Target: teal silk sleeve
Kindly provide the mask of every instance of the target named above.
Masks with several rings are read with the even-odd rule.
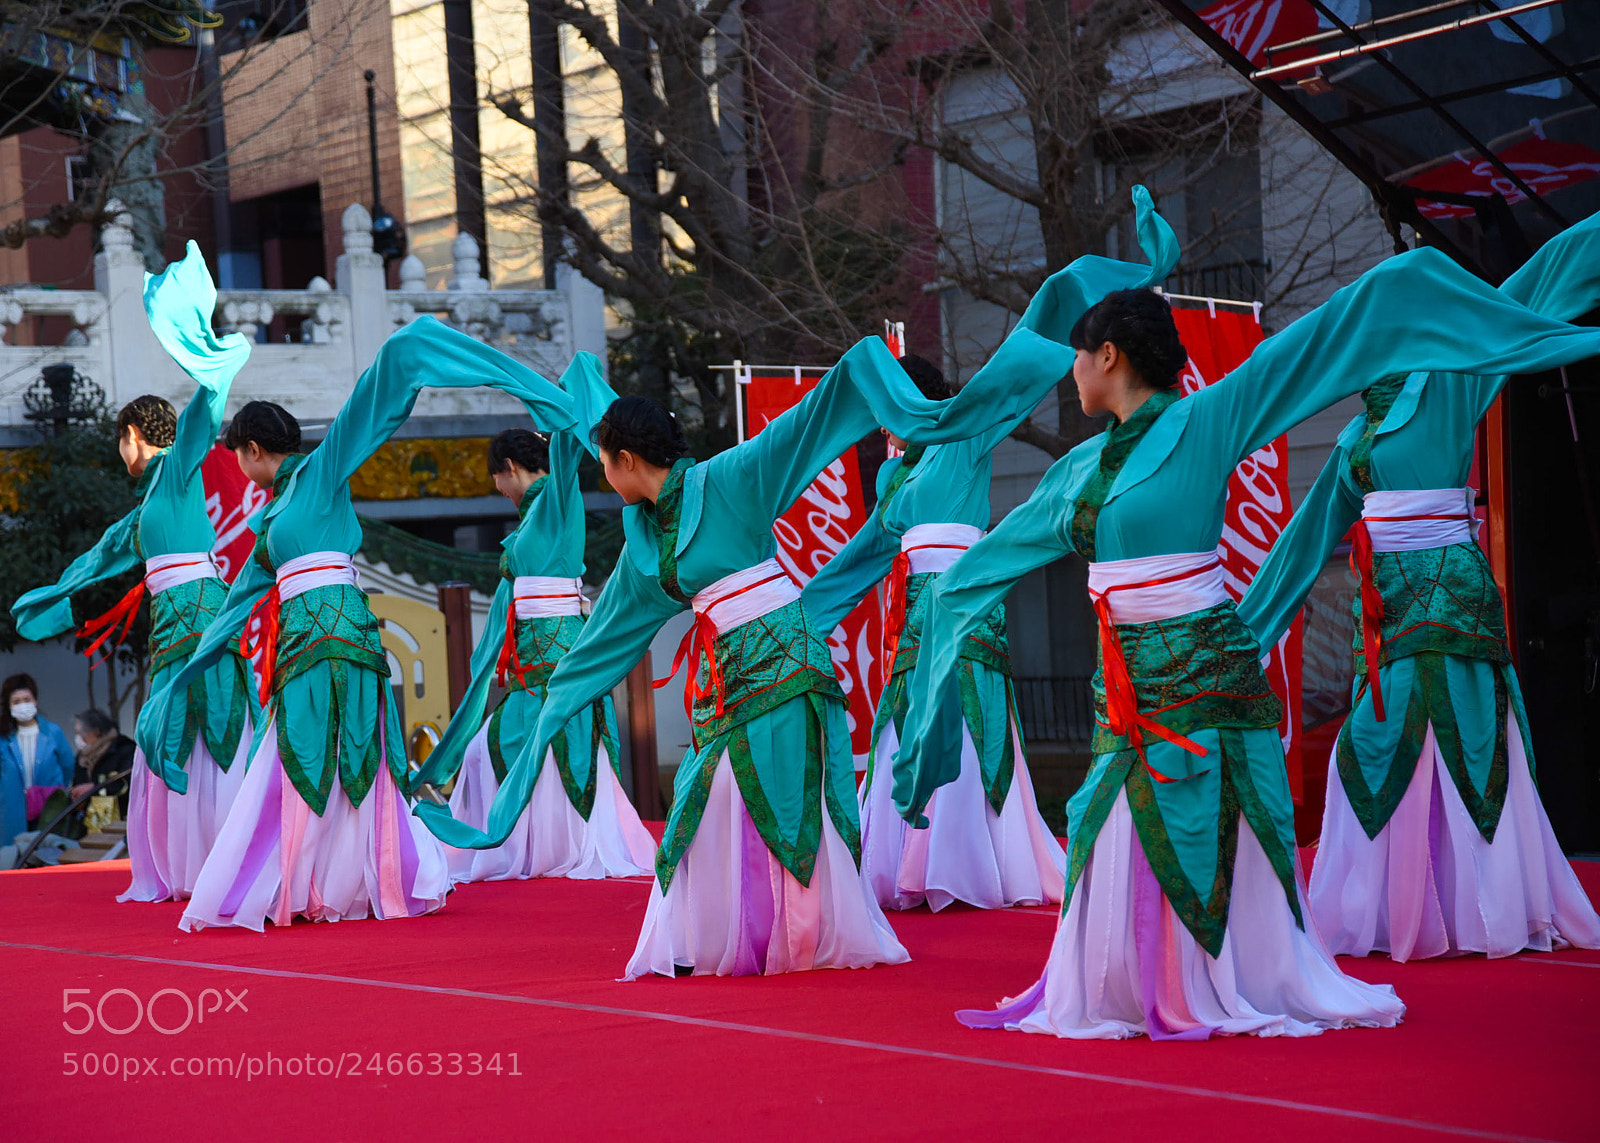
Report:
[[[74,620],[70,598],[72,594],[98,582],[117,576],[141,564],[134,543],[140,510],[135,509],[106,531],[95,545],[70,563],[56,583],[31,590],[17,599],[11,610],[19,633],[23,639],[37,641],[52,638],[74,628]]]
[[[187,245],[185,257],[158,275],[145,274],[144,305],[152,330],[164,348],[197,384],[197,391],[178,416],[176,435],[169,459],[185,485],[194,478],[220,432],[232,382],[249,357],[251,344],[239,333],[219,337],[212,331],[211,320],[216,304],[216,289],[196,243],[192,239]]]
[[[163,779],[173,792],[182,793],[187,790],[187,774],[181,767],[182,759],[168,759],[159,747],[163,730],[168,726],[171,703],[184,699],[190,685],[231,650],[242,632],[255,605],[275,584],[275,577],[252,558],[246,562],[231,586],[221,609],[206,629],[192,655],[161,690],[148,699],[138,717],[135,738],[148,759],[157,759],[178,764],[164,766]]]
[[[824,636],[830,634],[868,592],[889,573],[900,548],[900,539],[885,528],[879,512],[873,511],[863,525],[801,590],[807,616]]]
[[[935,579],[924,620],[920,654],[910,681],[910,703],[900,738],[899,760],[894,768],[896,809],[912,824],[925,825],[921,813],[936,788],[956,779],[959,773],[961,709],[956,676],[963,644],[988,618],[1024,574],[1054,562],[1072,550],[1068,535],[1069,513],[1078,473],[1070,453],[1047,470],[1034,494],[968,550],[950,568]]]
[[[445,806],[420,801],[414,811],[442,841],[459,848],[492,848],[504,842],[530,798],[538,766],[552,740],[581,709],[613,689],[639,661],[659,628],[683,606],[666,595],[652,577],[639,572],[625,548],[579,637],[550,675],[540,716],[524,748],[496,793],[484,831],[457,821]]]
[[[1264,653],[1270,650],[1288,628],[1341,538],[1361,515],[1362,502],[1344,478],[1349,462],[1347,451],[1336,447],[1308,494],[1273,545],[1238,606],[1239,615],[1255,636]]]
[[[487,708],[489,691],[505,638],[507,613],[512,604],[513,582],[503,578],[492,598],[482,634],[470,661],[471,681],[443,736],[410,781],[413,792],[425,784],[441,787],[461,768],[467,748],[481,727]]]

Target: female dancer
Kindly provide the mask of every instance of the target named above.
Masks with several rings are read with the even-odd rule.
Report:
[[[136,484],[140,504],[67,568],[57,583],[28,592],[12,607],[21,636],[35,641],[53,637],[73,628],[72,594],[95,582],[115,577],[143,562],[146,574],[140,584],[109,613],[84,625],[78,634],[93,639],[89,655],[129,630],[146,591],[151,596],[150,683],[152,694],[170,685],[195,650],[202,634],[220,609],[228,589],[210,553],[217,539],[206,511],[201,465],[217,438],[232,381],[249,356],[249,343],[238,333],[217,339],[210,326],[217,293],[196,244],[190,241],[185,258],[157,276],[146,276],[145,306],[152,328],[166,350],[197,383],[195,395],[178,415],[162,397],[143,395],[122,408],[117,420],[119,450]],[[152,725],[143,759],[133,770],[128,830],[132,883],[118,900],[157,901],[188,898],[243,780],[256,709],[245,662],[230,652],[185,677],[182,701],[170,705],[162,722]]]
[[[1365,412],[1351,421],[1309,495],[1264,562],[1238,610],[1263,647],[1276,643],[1343,534],[1356,526],[1352,563],[1358,574],[1355,700],[1329,761],[1326,809],[1307,897],[1313,917],[1333,952],[1353,955],[1384,951],[1396,961],[1467,952],[1506,957],[1525,948],[1600,947],[1600,919],[1557,844],[1534,784],[1527,719],[1508,649],[1502,599],[1474,535],[1473,490],[1466,488],[1477,424],[1508,378],[1417,374],[1385,378],[1364,393]],[[1571,320],[1600,305],[1600,214],[1548,241],[1500,290],[1539,313]]]
[[[363,536],[350,501],[348,481],[360,464],[406,419],[422,387],[494,384],[542,406],[552,425],[570,425],[570,416],[546,396],[536,375],[493,349],[424,317],[387,339],[316,449],[299,455],[300,431],[294,418],[274,403],[255,401],[240,409],[224,437],[246,475],[275,496],[256,520],[257,548],[186,666],[148,703],[139,720],[139,741],[145,745],[165,722],[176,696],[245,634],[244,654],[262,654],[261,698],[267,717],[233,810],[200,875],[179,927],[193,931],[212,924],[262,929],[266,920],[285,925],[296,916],[327,920],[413,916],[440,908],[450,885],[443,849],[407,815],[403,743],[377,624],[358,585],[352,558]],[[166,776],[175,787],[184,777],[180,772]]]
[[[885,638],[887,684],[878,704],[867,773],[860,789],[862,873],[880,906],[905,910],[926,902],[935,912],[957,899],[984,909],[1062,901],[1065,855],[1037,811],[1012,695],[1004,607],[999,605],[964,643],[959,677],[962,730],[960,778],[936,792],[928,807],[929,828],[912,830],[894,810],[891,764],[906,711],[910,673],[915,665],[928,587],[988,526],[992,450],[1016,425],[1009,420],[974,438],[924,449],[890,437],[905,453],[879,469],[877,507],[863,526],[802,590],[802,599],[818,630],[829,631],[885,574],[890,576]],[[900,361],[925,397],[938,402],[952,395],[938,369],[920,357],[903,357]]]
[[[518,506],[521,522],[503,542],[502,578],[472,660],[472,683],[441,741],[412,780],[414,788],[441,786],[459,770],[449,803],[453,815],[481,829],[508,765],[518,757],[540,712],[551,671],[583,630],[585,518],[577,468],[593,427],[614,398],[592,353],[579,353],[561,380],[573,404],[578,423],[545,439],[526,429],[506,429],[490,443],[489,468],[497,488]],[[534,783],[531,803],[504,844],[494,850],[450,849],[451,878],[457,882],[550,876],[580,878],[641,875],[649,871],[656,846],[620,787],[618,729],[610,694],[584,708],[556,735]],[[484,716],[491,679],[510,689],[485,721]]]
[[[966,553],[934,586],[897,775],[896,808],[915,819],[936,787],[956,777],[937,728],[964,640],[1023,573],[1075,550],[1091,561],[1089,587],[1101,625],[1095,758],[1086,782],[1070,803],[1067,902],[1044,974],[1033,987],[993,1012],[962,1012],[964,1023],[1077,1037],[1205,1038],[1213,1034],[1313,1034],[1330,1027],[1395,1024],[1404,1011],[1392,990],[1344,977],[1304,918],[1276,701],[1260,669],[1258,647],[1225,594],[1216,552],[1229,476],[1242,458],[1305,417],[1383,376],[1415,369],[1464,367],[1499,371],[1546,367],[1594,353],[1600,334],[1539,317],[1472,278],[1436,251],[1420,250],[1389,260],[1269,341],[1225,380],[1181,402],[1173,385],[1186,358],[1165,302],[1141,290],[1112,294],[1084,315],[1073,330],[1074,376],[1085,412],[1114,414],[1111,427],[1052,466],[1031,498]]]

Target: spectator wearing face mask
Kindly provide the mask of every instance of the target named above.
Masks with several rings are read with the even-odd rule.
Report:
[[[70,796],[74,800],[91,791],[97,783],[116,774],[129,772],[134,764],[135,742],[121,732],[113,720],[104,712],[92,708],[79,713],[74,724],[77,759]],[[120,815],[125,819],[128,805],[128,782],[125,778],[109,785],[101,792],[118,798]]]
[[[15,836],[28,828],[31,819],[28,789],[37,787],[42,791],[71,785],[75,762],[72,748],[60,726],[38,715],[38,686],[30,675],[19,674],[8,677],[0,685],[0,842],[9,844]],[[42,804],[43,793],[34,796],[36,804]]]

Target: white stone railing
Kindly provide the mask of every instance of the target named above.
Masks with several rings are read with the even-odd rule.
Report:
[[[275,400],[309,423],[324,422],[337,413],[354,382],[388,335],[426,313],[505,351],[550,378],[557,377],[580,348],[605,356],[603,295],[577,273],[564,271],[559,290],[492,290],[481,276],[478,246],[469,234],[459,234],[452,248],[456,270],[446,290],[427,290],[421,261],[411,256],[400,265],[400,289],[387,289],[382,258],[373,251],[368,211],[354,204],[342,216],[344,252],[337,260],[336,285],[316,277],[305,290],[220,290],[214,323],[219,332],[239,331],[255,342],[249,362],[235,381],[229,403],[231,410],[251,399]],[[46,365],[67,361],[102,387],[114,409],[140,393],[155,392],[181,405],[192,393],[192,383],[162,350],[149,330],[142,304],[144,270],[125,214],[116,213],[102,232],[102,252],[95,257],[95,291],[55,291],[26,286],[0,288],[0,426],[24,426],[22,395]],[[425,391],[413,411],[419,416],[518,415],[521,405],[487,389]],[[5,344],[10,328],[36,316],[67,318],[73,328],[62,344],[41,347]],[[262,340],[275,317],[300,317],[298,339],[278,344]]]

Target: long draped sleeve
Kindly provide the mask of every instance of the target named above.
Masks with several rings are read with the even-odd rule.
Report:
[[[479,730],[486,713],[492,680],[505,642],[508,610],[513,606],[513,580],[502,578],[492,599],[483,632],[470,660],[471,683],[438,744],[412,778],[413,791],[426,785],[441,786],[460,769],[468,746]],[[566,511],[582,513],[577,467],[582,452],[593,449],[589,434],[615,397],[602,376],[597,357],[581,351],[562,375],[562,388],[570,400],[575,422],[570,429],[551,431],[549,480],[557,484],[546,493],[571,501]],[[537,392],[529,392],[524,402],[537,427],[545,428],[548,406],[539,402]],[[560,541],[560,536],[550,536],[551,543]]]
[[[255,605],[275,584],[275,577],[252,558],[246,562],[230,587],[222,608],[207,627],[193,653],[167,684],[147,700],[138,717],[135,738],[148,759],[160,759],[166,767],[162,778],[173,792],[184,793],[187,786],[187,773],[181,767],[182,759],[169,759],[159,748],[161,733],[169,724],[170,704],[186,695],[189,686],[232,649],[242,632]]]
[[[550,674],[539,718],[522,751],[497,791],[484,831],[456,820],[445,806],[420,801],[414,811],[441,841],[459,848],[491,848],[505,841],[531,795],[537,759],[542,759],[555,735],[584,707],[617,686],[642,656],[663,624],[684,607],[664,593],[653,577],[639,570],[625,547],[581,634]]]
[[[55,637],[73,628],[75,624],[71,603],[71,595],[95,583],[117,576],[141,564],[134,544],[140,511],[136,508],[107,530],[93,547],[73,560],[55,583],[34,589],[19,597],[11,607],[19,636],[27,640],[38,641]]]
[[[900,539],[884,527],[880,512],[874,511],[844,546],[806,583],[801,592],[808,618],[824,636],[831,633],[865,595],[891,571],[894,560],[900,549]]]
[[[935,789],[959,775],[961,709],[956,690],[956,675],[965,638],[978,629],[1026,573],[1054,562],[1072,550],[1068,534],[1070,493],[1077,468],[1071,453],[1051,466],[1030,498],[1014,510],[934,581],[924,622],[920,654],[910,682],[910,704],[900,738],[899,762],[895,766],[895,806],[908,821],[923,827],[921,813]]]
[[[198,385],[195,393],[178,416],[175,439],[168,460],[185,485],[193,480],[220,433],[233,380],[250,356],[250,342],[238,333],[217,337],[210,323],[216,304],[216,289],[196,242],[188,241],[185,257],[158,275],[145,275],[144,306],[153,332],[168,353]]]
[[[1467,272],[1439,251],[1426,247],[1393,257],[1334,294],[1326,303],[1259,345],[1248,359],[1221,381],[1189,397],[1189,431],[1201,432],[1230,466],[1311,415],[1390,376],[1440,371],[1486,374],[1532,372],[1552,368],[1600,353],[1600,330],[1580,328],[1530,310]]]

